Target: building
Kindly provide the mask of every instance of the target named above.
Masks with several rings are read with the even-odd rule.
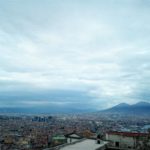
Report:
[[[82,139],[82,140],[68,144],[65,144],[61,145],[51,148],[43,149],[46,150],[106,150],[106,149],[108,142],[104,141],[101,141],[100,144],[97,144],[97,141],[92,139]]]
[[[150,142],[148,141],[149,139],[149,134],[147,133],[140,133],[124,132],[116,132],[112,131],[107,133],[106,134],[106,140],[109,141],[108,148],[112,149],[125,150],[136,150],[141,148],[139,147],[141,147],[145,146],[145,142]]]
[[[52,141],[51,142],[52,146],[55,146],[67,143],[67,138],[63,135],[57,135],[52,137]]]
[[[79,142],[73,144],[67,145],[59,149],[62,150],[105,150],[106,148],[106,146],[108,142],[102,141],[98,144],[97,145],[97,141],[92,139],[84,139]]]
[[[70,134],[66,135],[67,141],[67,143],[71,143],[79,141],[83,138],[82,137],[74,133],[72,134]]]
[[[67,138],[69,142],[61,145],[59,145],[55,147],[44,149],[45,150],[105,150],[107,146],[108,142],[107,141],[103,141],[99,139],[91,139],[83,138],[76,134],[71,134],[67,136]]]

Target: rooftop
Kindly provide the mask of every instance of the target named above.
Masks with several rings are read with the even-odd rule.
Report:
[[[109,142],[106,142],[102,141],[101,144],[97,144],[96,141],[97,140],[88,139],[86,139],[80,142],[78,142],[74,144],[68,145],[64,147],[63,147],[59,150],[95,150],[104,146]]]
[[[78,135],[76,134],[72,134],[70,135],[69,136],[69,137],[76,138],[82,138]]]
[[[138,137],[141,136],[139,137],[143,136],[147,136],[150,134],[146,133],[142,133],[128,132],[119,132],[115,131],[111,131],[106,134],[117,135],[118,135],[130,137]]]
[[[61,135],[56,135],[58,136],[53,136],[52,139],[55,140],[62,140],[66,139],[65,136]]]

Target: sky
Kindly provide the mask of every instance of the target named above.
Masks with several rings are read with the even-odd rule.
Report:
[[[117,104],[125,102],[131,104],[141,101],[150,102],[150,54],[150,1],[148,0],[68,0],[1,0],[0,3],[0,107],[51,107],[68,109],[69,108],[93,110],[99,110],[111,107]]]

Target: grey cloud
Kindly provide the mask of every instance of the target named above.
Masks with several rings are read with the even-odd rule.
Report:
[[[54,2],[46,0],[42,1],[44,2],[31,0],[32,1],[14,1],[0,2],[2,8],[0,11],[0,81],[0,93],[5,92],[5,97],[1,94],[1,103],[8,105],[13,103],[17,106],[17,102],[21,104],[28,105],[39,103],[43,100],[43,103],[53,104],[52,98],[60,104],[61,97],[65,99],[66,105],[78,107],[85,105],[85,107],[91,106],[97,109],[111,106],[118,103],[123,102],[128,100],[133,103],[142,100],[148,101],[149,95],[149,69],[150,65],[149,58],[150,53],[149,44],[150,36],[149,19],[149,1],[132,0],[134,1],[126,0],[121,1],[113,0],[108,2],[104,1],[72,1],[66,0],[62,2],[58,0]],[[54,94],[52,92],[43,94],[43,90],[50,91],[55,90],[59,92]],[[29,91],[35,91],[29,97],[26,95]],[[9,92],[15,92],[14,98]],[[2,100],[7,98],[7,103]],[[21,95],[16,92],[18,89]],[[74,91],[72,95],[71,89]],[[38,95],[37,91],[42,95]]]

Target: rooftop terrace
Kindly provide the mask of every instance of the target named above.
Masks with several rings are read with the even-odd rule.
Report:
[[[86,140],[83,140],[74,144],[68,145],[64,147],[60,148],[60,150],[99,150],[101,148],[106,147],[104,146],[108,143],[107,142],[101,141],[101,144],[97,144],[96,141],[97,140],[88,139],[84,139]]]

